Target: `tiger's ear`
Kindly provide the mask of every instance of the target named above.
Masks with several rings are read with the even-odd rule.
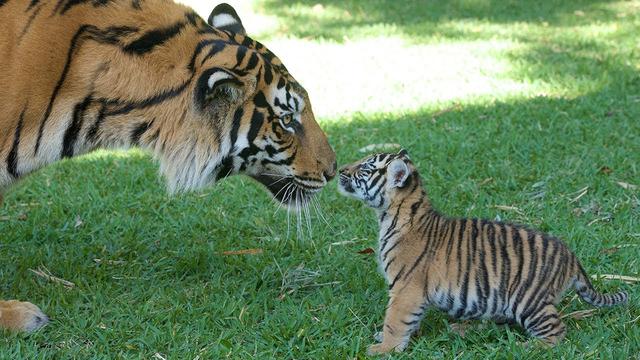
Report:
[[[207,106],[212,103],[218,103],[223,100],[227,102],[235,103],[243,97],[243,83],[234,75],[232,73],[221,68],[213,68],[210,69],[202,75],[199,81],[197,89],[197,98],[202,108]]]
[[[404,186],[410,174],[410,170],[404,160],[400,159],[395,159],[389,163],[387,169],[388,179],[388,183],[391,188],[400,187]]]
[[[402,148],[398,153],[399,156],[409,158],[408,153],[406,149]]]
[[[223,30],[229,31],[237,34],[246,35],[246,32],[242,24],[242,22],[237,13],[233,7],[226,3],[221,3],[214,8],[208,18],[208,23],[209,25],[218,29]]]

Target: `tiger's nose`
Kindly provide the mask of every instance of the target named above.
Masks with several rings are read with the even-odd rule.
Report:
[[[324,171],[323,174],[327,182],[334,178],[336,174],[337,166],[337,162],[334,162],[330,170]]]

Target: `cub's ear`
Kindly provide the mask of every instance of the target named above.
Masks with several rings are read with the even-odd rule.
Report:
[[[216,6],[212,11],[208,18],[208,24],[213,27],[224,30],[243,35],[246,35],[246,32],[242,24],[242,22],[237,13],[233,7],[226,3],[223,3]]]
[[[232,73],[221,68],[212,68],[205,72],[199,79],[197,89],[197,99],[202,108],[207,106],[212,103],[218,103],[222,101],[234,103],[243,97],[243,83]]]
[[[408,153],[406,149],[402,148],[398,153],[399,156],[409,158]]]
[[[404,160],[400,159],[395,159],[388,164],[387,170],[388,182],[389,186],[393,188],[398,187],[403,187],[405,184],[410,174],[410,170]]]

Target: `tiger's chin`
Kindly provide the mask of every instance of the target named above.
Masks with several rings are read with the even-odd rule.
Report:
[[[311,188],[299,183],[294,177],[290,176],[281,177],[268,175],[257,175],[252,177],[266,187],[276,201],[283,205],[285,205],[289,211],[297,211],[308,205],[314,195],[322,189],[320,188]]]

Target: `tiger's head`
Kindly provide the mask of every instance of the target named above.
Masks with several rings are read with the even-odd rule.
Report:
[[[110,20],[86,31],[93,42],[81,37],[88,55],[93,44],[112,52],[101,57],[92,56],[97,79],[90,85],[93,93],[85,99],[87,109],[99,108],[100,126],[89,138],[98,146],[135,145],[152,150],[159,161],[161,173],[166,177],[170,192],[198,189],[235,174],[245,174],[263,184],[280,203],[296,206],[306,204],[311,196],[323,188],[336,174],[335,154],[325,134],[316,121],[307,92],[291,75],[278,57],[264,46],[246,35],[241,21],[234,9],[225,3],[214,8],[207,23],[187,7],[171,2],[149,0],[140,3],[129,25],[119,27],[109,26]],[[123,133],[130,134],[130,139],[121,140]],[[114,15],[120,9],[113,7]]]
[[[336,174],[335,154],[324,133],[316,122],[307,92],[289,73],[280,60],[270,51],[261,44],[247,37],[241,21],[234,9],[225,3],[214,8],[207,22],[211,27],[205,31],[192,58],[197,80],[194,95],[196,116],[216,127],[224,128],[222,139],[217,139],[225,156],[214,171],[216,180],[237,173],[243,173],[262,183],[277,200],[288,205],[296,205],[324,187]]]
[[[339,171],[338,189],[341,194],[361,200],[371,207],[382,210],[387,209],[393,200],[406,193],[412,193],[420,184],[420,179],[415,167],[409,158],[407,153],[404,149],[396,154],[388,153],[379,153],[368,156],[354,163],[343,166]]]

